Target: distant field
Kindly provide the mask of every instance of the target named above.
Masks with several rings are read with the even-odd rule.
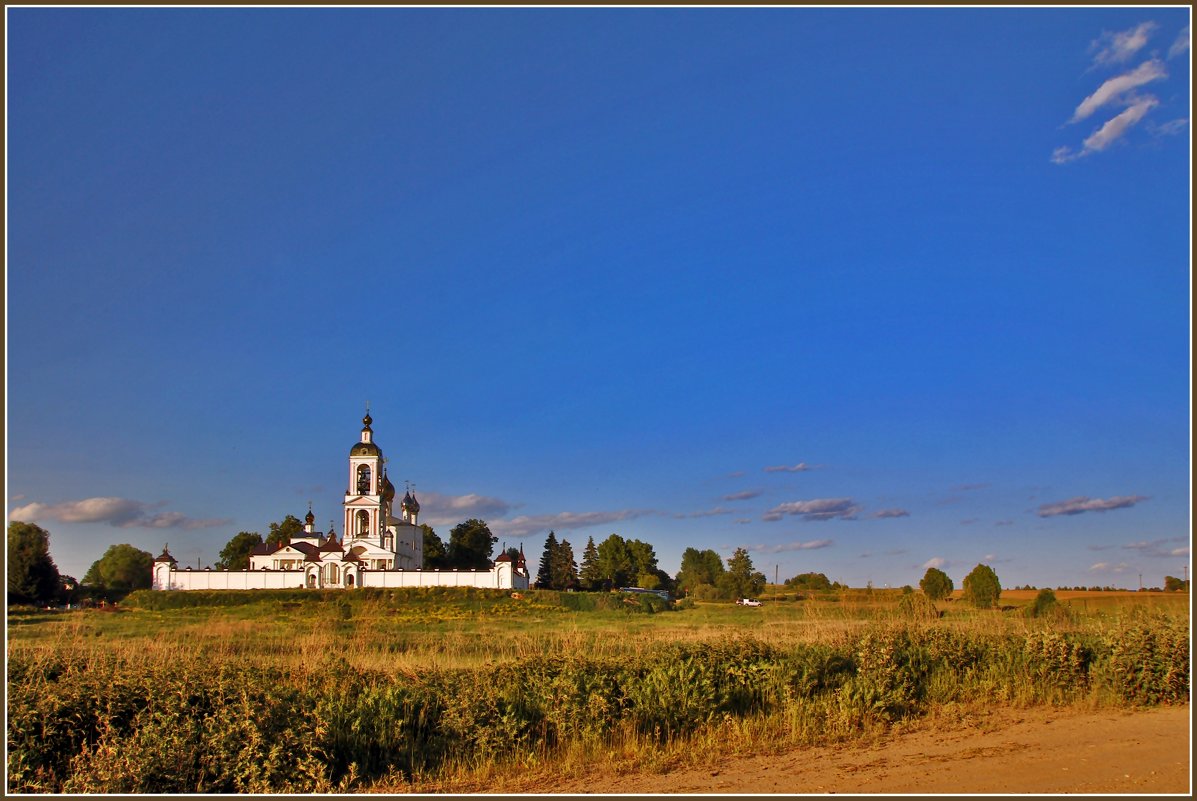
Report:
[[[113,609],[8,614],[9,789],[27,792],[323,792],[361,790],[412,790],[482,786],[493,772],[538,766],[566,776],[597,757],[649,767],[705,753],[757,753],[788,744],[828,743],[881,734],[896,724],[942,709],[1045,704],[1099,706],[1187,703],[1189,693],[1189,611],[1187,594],[1057,592],[1062,605],[1046,618],[1032,618],[1023,609],[1035,592],[1004,591],[1000,609],[977,610],[956,599],[932,605],[894,590],[856,590],[822,595],[764,595],[761,609],[711,602],[670,610],[657,600],[606,594],[439,589],[139,594]]]

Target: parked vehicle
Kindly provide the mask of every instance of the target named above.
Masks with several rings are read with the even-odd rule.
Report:
[[[735,601],[739,605],[751,607],[760,607],[763,605],[759,600],[747,598],[742,598]]]

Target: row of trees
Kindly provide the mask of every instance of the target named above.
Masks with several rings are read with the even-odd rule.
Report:
[[[554,531],[550,531],[546,539],[535,583],[537,588],[564,590],[576,589],[598,591],[633,585],[646,589],[674,591],[674,582],[668,574],[659,568],[657,555],[652,544],[635,539],[627,539],[613,533],[597,545],[591,536],[583,550],[581,565],[577,563],[573,546],[565,539],[558,540]]]
[[[683,553],[681,568],[677,576],[677,585],[679,590],[700,599],[713,598],[733,598],[750,597],[760,594],[766,584],[766,577],[755,569],[746,549],[737,547],[724,568],[723,560],[716,551],[710,549],[702,550],[687,548]]]
[[[88,597],[118,598],[135,589],[148,588],[151,584],[152,555],[129,544],[112,545],[90,566],[81,583],[69,575],[60,574],[49,552],[49,532],[35,524],[13,520],[7,527],[7,591],[8,603],[38,604],[73,603]]]

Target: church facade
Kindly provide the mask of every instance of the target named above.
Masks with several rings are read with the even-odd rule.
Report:
[[[155,559],[152,569],[154,590],[177,590],[463,586],[502,589],[528,589],[529,575],[522,552],[517,560],[502,553],[489,570],[425,570],[423,563],[423,532],[418,523],[420,504],[411,490],[406,491],[395,515],[395,488],[389,478],[381,448],[373,441],[372,418],[366,413],[359,441],[350,448],[348,462],[348,483],[342,507],[342,537],[330,526],[328,533],[314,530],[314,516],[309,508],[302,534],[283,544],[260,544],[251,551],[249,569],[240,571],[180,568],[167,549]]]

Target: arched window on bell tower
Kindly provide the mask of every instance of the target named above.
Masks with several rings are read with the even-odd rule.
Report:
[[[360,538],[368,538],[370,534],[369,525],[369,514],[364,510],[359,510],[356,515],[357,525],[357,536]]]
[[[365,495],[370,494],[371,476],[371,471],[369,466],[365,464],[360,464],[357,470],[357,491],[359,495]]]

